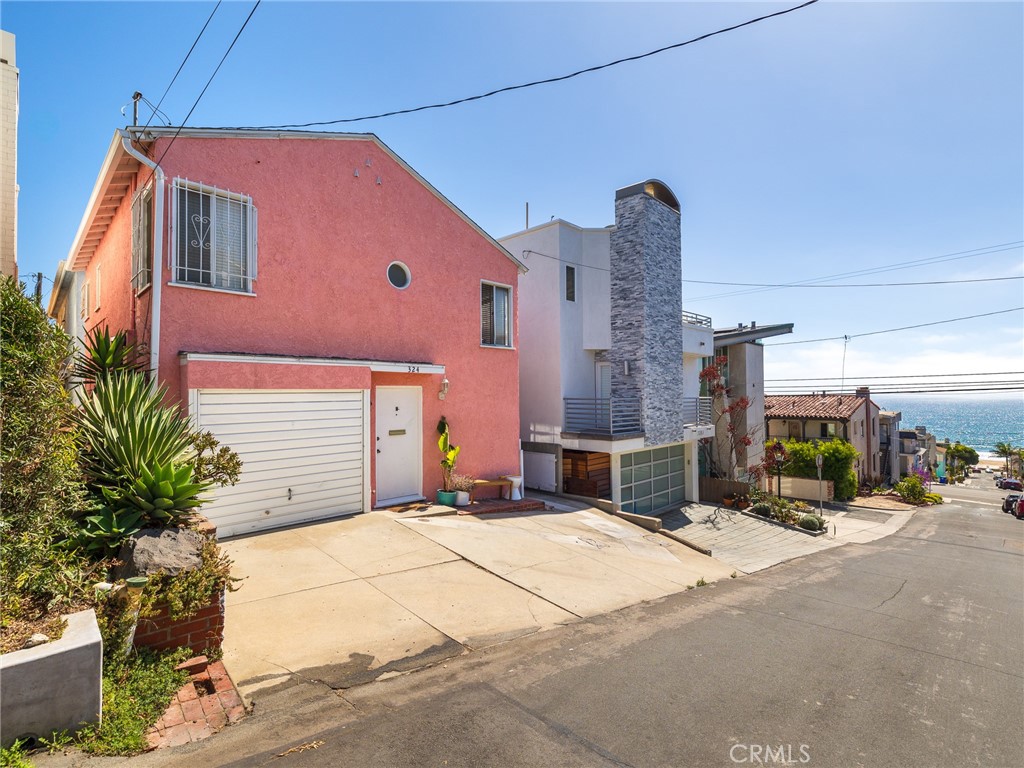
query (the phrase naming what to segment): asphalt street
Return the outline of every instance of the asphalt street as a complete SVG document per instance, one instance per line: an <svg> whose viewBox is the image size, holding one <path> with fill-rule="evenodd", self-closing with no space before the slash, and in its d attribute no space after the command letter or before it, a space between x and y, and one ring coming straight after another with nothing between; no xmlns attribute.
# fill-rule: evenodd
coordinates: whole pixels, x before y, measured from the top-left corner
<svg viewBox="0 0 1024 768"><path fill-rule="evenodd" d="M866 545L851 545L810 555L753 575L718 583L468 655L427 670L337 692L312 682L283 691L265 709L210 740L168 754L152 753L133 760L133 765L179 764L305 766L711 766L770 765L922 767L1024 766L1024 524L992 506L959 502L920 510L899 533Z"/></svg>

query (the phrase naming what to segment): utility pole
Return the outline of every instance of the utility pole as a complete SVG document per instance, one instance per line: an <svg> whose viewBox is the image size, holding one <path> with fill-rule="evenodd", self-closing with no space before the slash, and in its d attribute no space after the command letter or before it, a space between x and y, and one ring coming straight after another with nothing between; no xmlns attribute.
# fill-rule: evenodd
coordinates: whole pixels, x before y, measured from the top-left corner
<svg viewBox="0 0 1024 768"><path fill-rule="evenodd" d="M36 281L34 294L37 305L41 305L41 304L43 273L39 271L36 275Z"/></svg>

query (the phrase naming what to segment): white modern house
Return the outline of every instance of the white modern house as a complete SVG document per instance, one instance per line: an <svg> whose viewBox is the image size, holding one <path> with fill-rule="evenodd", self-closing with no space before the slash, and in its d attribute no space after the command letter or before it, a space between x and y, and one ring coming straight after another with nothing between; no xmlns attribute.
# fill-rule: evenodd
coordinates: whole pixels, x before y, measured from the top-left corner
<svg viewBox="0 0 1024 768"><path fill-rule="evenodd" d="M679 202L668 187L653 179L616 191L614 227L588 228L557 219L500 239L501 244L529 267L519 285L520 418L526 487L608 499L626 512L649 513L698 497L697 440L713 435L709 398L699 397L701 361L712 352L714 341L710 318L683 313Z"/></svg>
<svg viewBox="0 0 1024 768"><path fill-rule="evenodd" d="M713 405L714 440L706 443L707 451L703 457L706 473L728 474L728 470L734 470L737 479L746 480L749 468L757 465L763 460L765 437L764 347L761 340L791 333L794 327L792 323L762 325L752 322L714 331L714 359L725 361L720 365L723 375L725 391ZM717 417L727 406L745 397L749 403L747 410L738 413L733 419ZM738 435L750 435L753 442L750 446L735 445L727 431L731 420ZM713 362L709 357L704 364Z"/></svg>

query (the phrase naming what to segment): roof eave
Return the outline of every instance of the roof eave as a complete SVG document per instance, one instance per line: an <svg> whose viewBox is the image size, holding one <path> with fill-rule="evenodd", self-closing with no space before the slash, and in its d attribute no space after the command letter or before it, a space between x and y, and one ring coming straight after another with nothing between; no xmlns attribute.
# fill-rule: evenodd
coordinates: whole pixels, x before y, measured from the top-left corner
<svg viewBox="0 0 1024 768"><path fill-rule="evenodd" d="M126 172L125 163L129 162L136 168L138 163L124 151L121 131L115 131L91 194L74 240L66 260L66 269L73 271L80 271L86 268L95 250L95 243L89 244L90 236L102 238L110 221L106 218L110 209L118 207L127 188L119 190L114 203L106 200L108 190L112 188L115 179Z"/></svg>

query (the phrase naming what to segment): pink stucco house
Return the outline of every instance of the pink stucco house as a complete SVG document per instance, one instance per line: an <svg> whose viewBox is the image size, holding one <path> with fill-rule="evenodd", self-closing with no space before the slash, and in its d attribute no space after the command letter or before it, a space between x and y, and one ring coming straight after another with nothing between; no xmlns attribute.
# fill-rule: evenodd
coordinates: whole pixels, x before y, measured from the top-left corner
<svg viewBox="0 0 1024 768"><path fill-rule="evenodd" d="M224 535L234 535L433 496L441 481L436 426L443 415L461 448L459 471L486 478L520 474L518 366L516 343L517 283L524 266L373 135L187 129L118 130L111 142L64 270L80 274L75 281L60 280L50 307L56 316L72 298L80 310L80 333L99 325L126 330L194 420L240 453L245 465L239 485L221 490L205 510Z"/></svg>

